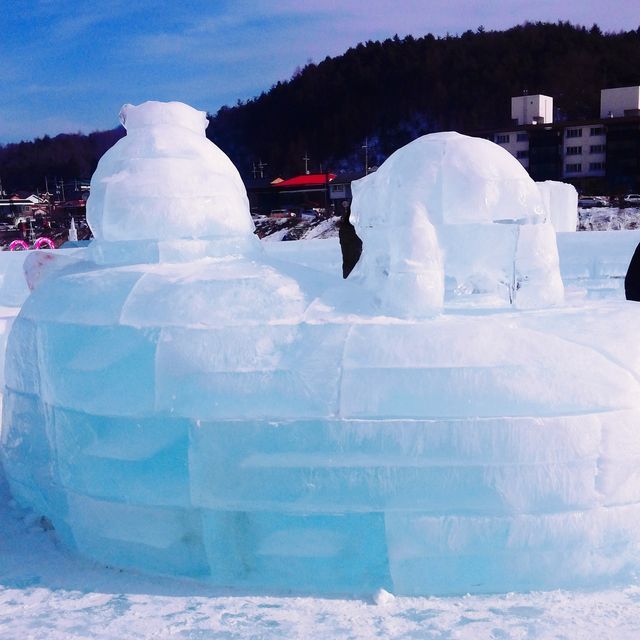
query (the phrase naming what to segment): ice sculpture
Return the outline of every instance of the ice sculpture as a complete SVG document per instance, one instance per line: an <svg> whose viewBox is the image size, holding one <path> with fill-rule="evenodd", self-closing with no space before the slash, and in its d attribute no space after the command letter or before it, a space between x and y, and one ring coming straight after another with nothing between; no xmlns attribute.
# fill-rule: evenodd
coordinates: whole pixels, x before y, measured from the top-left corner
<svg viewBox="0 0 640 640"><path fill-rule="evenodd" d="M87 219L96 240L93 247L97 261L113 262L148 261L182 260L221 253L254 249L258 244L252 234L254 227L248 212L248 202L245 188L235 167L224 153L206 139L204 132L208 124L206 114L181 103L147 102L140 106L126 105L121 109L120 120L127 130L127 135L105 154L101 160L91 181L91 196L87 203Z"/></svg>
<svg viewBox="0 0 640 640"><path fill-rule="evenodd" d="M43 274L16 320L8 343L1 456L15 498L50 519L60 539L76 551L111 565L197 578L237 588L322 593L361 593L381 588L401 594L486 592L583 584L623 577L640 567L640 383L640 345L625 339L624 327L637 326L640 312L632 303L610 303L587 314L581 307L560 306L524 311L503 305L474 307L472 292L462 310L444 295L447 273L469 279L471 262L491 282L484 242L496 228L500 270L511 260L523 279L515 300L529 285L534 306L541 307L546 286L557 304L552 227L546 224L534 183L510 180L511 166L486 143L448 134L427 137L410 146L422 168L409 178L402 152L358 193L356 206L365 249L357 278L346 280L268 258L253 235L245 195L233 166L204 136L205 117L183 105L150 103L125 109L126 136L102 160L93 178L90 217L97 239L84 263L66 263ZM443 242L454 229L471 256L455 255L460 244ZM166 202L165 182L179 186L182 198Z"/></svg>
<svg viewBox="0 0 640 640"><path fill-rule="evenodd" d="M486 140L445 132L421 137L397 151L374 173L352 184L354 195L351 216L359 236L363 239L363 254L351 277L376 291L383 309L391 313L419 317L441 309L446 291L449 295L490 294L492 307L497 298L523 309L562 303L563 293L555 235L541 192L518 161L502 148Z"/></svg>

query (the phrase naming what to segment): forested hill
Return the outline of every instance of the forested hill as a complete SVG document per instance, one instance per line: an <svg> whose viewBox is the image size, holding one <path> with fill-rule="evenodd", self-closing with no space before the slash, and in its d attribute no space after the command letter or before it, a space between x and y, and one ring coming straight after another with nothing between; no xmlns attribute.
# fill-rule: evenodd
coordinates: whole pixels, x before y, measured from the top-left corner
<svg viewBox="0 0 640 640"><path fill-rule="evenodd" d="M389 153L422 133L439 130L469 131L508 124L510 117L510 97L526 92L553 95L556 119L598 116L600 89L640 84L640 28L620 33L604 33L596 26L588 28L562 23L529 23L503 31L468 31L459 36L395 38L356 45L341 56L306 65L287 81L278 83L258 97L232 107L223 107L213 116L206 134L228 154L246 178L251 176L252 163L266 162L266 176L289 176L304 170L303 156L308 153L310 170L361 169L364 157L361 147L368 138L370 164L380 163ZM63 136L0 148L0 175L6 188L35 188L43 183L44 174L67 178L88 178L106 144L113 143L123 132L116 130L84 136ZM49 153L42 155L43 144Z"/></svg>
<svg viewBox="0 0 640 640"><path fill-rule="evenodd" d="M125 135L125 129L120 126L116 129L88 134L60 134L54 137L46 136L38 138L31 142L21 142L0 147L0 178L4 190L9 193L20 190L44 191L46 185L45 178L49 180L49 189L53 190L53 180L89 179L93 173L100 158L116 141Z"/></svg>

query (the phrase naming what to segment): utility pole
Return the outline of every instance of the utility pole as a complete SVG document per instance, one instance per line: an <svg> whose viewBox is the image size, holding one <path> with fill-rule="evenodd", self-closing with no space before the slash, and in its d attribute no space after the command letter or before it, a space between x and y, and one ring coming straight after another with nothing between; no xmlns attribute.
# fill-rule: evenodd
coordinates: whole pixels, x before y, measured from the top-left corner
<svg viewBox="0 0 640 640"><path fill-rule="evenodd" d="M327 167L325 174L325 216L329 217L330 211L331 198L330 195L330 185L329 187L330 179L329 172Z"/></svg>
<svg viewBox="0 0 640 640"><path fill-rule="evenodd" d="M257 177L257 170L255 161L252 162L253 166L252 170L254 181Z"/></svg>
<svg viewBox="0 0 640 640"><path fill-rule="evenodd" d="M45 176L45 192L42 196L46 199L48 216L50 217L52 213L52 206L53 194L50 193L48 187L48 178L49 177Z"/></svg>
<svg viewBox="0 0 640 640"><path fill-rule="evenodd" d="M260 178L263 179L264 177L264 168L269 165L267 163L263 163L260 158L258 163L258 167L260 172Z"/></svg>
<svg viewBox="0 0 640 640"><path fill-rule="evenodd" d="M302 158L305 162L305 174L308 175L309 173L308 167L308 163L310 159L307 152L305 152L305 156Z"/></svg>
<svg viewBox="0 0 640 640"><path fill-rule="evenodd" d="M368 175L368 147L369 149L368 140L368 136L367 138L366 136L364 145L362 145L362 147L365 151L365 175Z"/></svg>

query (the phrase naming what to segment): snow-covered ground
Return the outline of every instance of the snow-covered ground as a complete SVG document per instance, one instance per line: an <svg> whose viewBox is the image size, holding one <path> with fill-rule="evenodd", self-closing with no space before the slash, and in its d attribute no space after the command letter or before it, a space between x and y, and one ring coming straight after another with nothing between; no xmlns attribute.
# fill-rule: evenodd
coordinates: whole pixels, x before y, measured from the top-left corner
<svg viewBox="0 0 640 640"><path fill-rule="evenodd" d="M579 230L594 230L598 231L613 230L632 230L637 229L640 225L640 209L637 207L592 207L592 208L579 208L579 221L578 226Z"/></svg>
<svg viewBox="0 0 640 640"><path fill-rule="evenodd" d="M259 235L269 241L296 239L326 238L336 236L338 232L337 225L339 217L330 218L326 220L309 220L294 222L287 220L274 220L267 217L260 217L255 220ZM640 228L640 207L591 207L578 209L578 231L603 231L634 230Z"/></svg>

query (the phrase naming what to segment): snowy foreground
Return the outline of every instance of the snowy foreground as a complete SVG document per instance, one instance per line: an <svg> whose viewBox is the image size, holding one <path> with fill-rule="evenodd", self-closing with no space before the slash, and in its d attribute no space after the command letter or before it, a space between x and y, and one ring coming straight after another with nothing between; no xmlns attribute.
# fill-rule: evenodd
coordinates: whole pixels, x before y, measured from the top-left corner
<svg viewBox="0 0 640 640"><path fill-rule="evenodd" d="M53 533L28 513L18 509L10 499L4 473L0 472L0 639L29 638L373 638L636 638L640 636L640 580L602 590L556 591L487 596L395 598L384 593L349 599L310 598L215 589L195 582L148 577L95 564L72 555L57 544ZM620 297L626 263L640 238L640 232L558 234L562 274L570 297ZM339 266L339 250L336 239L295 243L275 243L267 248L281 258L332 271ZM20 282L4 278L3 298L15 301L21 297ZM5 324L18 311L16 306L2 309Z"/></svg>

